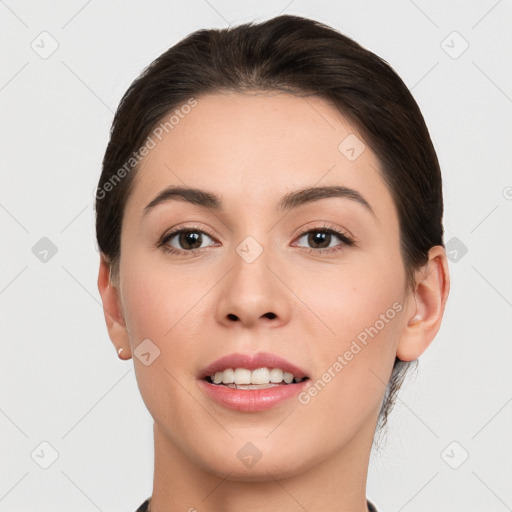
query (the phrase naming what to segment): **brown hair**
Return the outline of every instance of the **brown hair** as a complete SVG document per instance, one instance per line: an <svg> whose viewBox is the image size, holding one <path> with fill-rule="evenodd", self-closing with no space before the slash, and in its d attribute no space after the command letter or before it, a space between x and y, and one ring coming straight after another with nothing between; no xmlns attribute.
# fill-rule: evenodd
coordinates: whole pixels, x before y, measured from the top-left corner
<svg viewBox="0 0 512 512"><path fill-rule="evenodd" d="M330 27L317 21L292 15L282 15L258 24L249 23L226 29L198 30L171 47L148 66L130 86L122 98L114 117L96 196L96 232L99 249L110 263L113 281L119 275L120 241L124 208L143 148L153 130L174 109L201 95L223 91L242 92L256 90L283 91L298 95L312 95L328 101L354 126L380 161L384 177L398 212L400 231L400 247L407 278L407 290L414 290L415 271L428 262L428 250L437 244L444 247L442 219L443 207L441 174L437 157L426 124L418 106L405 84L386 61ZM388 384L379 417L379 429L384 426L410 363L396 358L392 374Z"/></svg>

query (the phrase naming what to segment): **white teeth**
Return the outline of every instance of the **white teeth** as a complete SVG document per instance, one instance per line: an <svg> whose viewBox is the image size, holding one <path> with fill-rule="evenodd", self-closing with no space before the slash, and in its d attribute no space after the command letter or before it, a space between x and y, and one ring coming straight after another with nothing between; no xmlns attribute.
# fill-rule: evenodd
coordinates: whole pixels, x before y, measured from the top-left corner
<svg viewBox="0 0 512 512"><path fill-rule="evenodd" d="M279 369L275 368L269 372L270 374L270 382L274 383L278 383L282 382L283 378L283 371Z"/></svg>
<svg viewBox="0 0 512 512"><path fill-rule="evenodd" d="M223 374L222 381L223 384L230 384L235 382L235 373L233 369L227 369L223 372L220 372Z"/></svg>
<svg viewBox="0 0 512 512"><path fill-rule="evenodd" d="M270 372L268 368L261 368L252 371L250 379L251 379L251 384L268 384L270 381Z"/></svg>
<svg viewBox="0 0 512 512"><path fill-rule="evenodd" d="M234 382L237 384L251 384L251 371L247 369L241 368L236 368L234 372Z"/></svg>
<svg viewBox="0 0 512 512"><path fill-rule="evenodd" d="M223 371L219 371L210 377L214 384L238 385L264 385L272 383L277 384L284 382L290 385L294 380L294 375L289 372L285 372L278 368L268 368L262 367L252 371L244 368L238 368L234 369L230 368ZM296 378L295 382L301 382L303 378Z"/></svg>
<svg viewBox="0 0 512 512"><path fill-rule="evenodd" d="M294 378L293 374L292 374L288 372L284 372L283 377L283 378L286 383L290 383L292 382Z"/></svg>

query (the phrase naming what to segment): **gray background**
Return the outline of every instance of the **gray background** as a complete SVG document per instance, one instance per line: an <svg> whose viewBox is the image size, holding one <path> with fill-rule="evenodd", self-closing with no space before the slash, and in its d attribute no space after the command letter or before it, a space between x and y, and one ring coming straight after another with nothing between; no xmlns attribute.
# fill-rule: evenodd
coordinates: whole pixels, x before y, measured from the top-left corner
<svg viewBox="0 0 512 512"><path fill-rule="evenodd" d="M512 282L511 259L512 179L511 164L512 128L512 4L511 0L451 1L276 1L192 0L186 3L157 1L114 1L22 2L0 0L0 160L1 164L0 211L2 246L0 272L1 349L0 368L0 511L132 511L151 493L153 464L152 420L140 397L131 361L121 362L108 338L96 285L98 257L94 239L93 195L113 113L123 93L139 72L168 47L197 28L222 27L284 13L304 15L328 23L387 60L408 85L423 112L441 162L444 182L446 243L450 258L452 287L441 330L428 351L421 357L418 374L407 381L390 421L388 440L372 457L367 490L381 512L512 511L512 444L510 440L512 417L511 356Z"/></svg>

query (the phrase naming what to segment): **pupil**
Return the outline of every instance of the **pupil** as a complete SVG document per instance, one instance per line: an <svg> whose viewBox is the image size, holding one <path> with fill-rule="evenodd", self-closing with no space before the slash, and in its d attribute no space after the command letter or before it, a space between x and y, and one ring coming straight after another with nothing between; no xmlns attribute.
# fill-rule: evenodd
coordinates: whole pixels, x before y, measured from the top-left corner
<svg viewBox="0 0 512 512"><path fill-rule="evenodd" d="M326 238L330 236L330 234L328 233L314 232L317 234L310 234L309 238L309 242L312 246L313 244L325 242ZM329 244L327 242L326 248Z"/></svg>
<svg viewBox="0 0 512 512"><path fill-rule="evenodd" d="M199 248L201 245L201 236L199 233L195 232L183 232L180 236L180 242L181 246L185 248L192 249ZM197 247L193 246L195 240L196 244L199 239L199 243ZM188 247L189 243L190 241L192 246L193 247Z"/></svg>

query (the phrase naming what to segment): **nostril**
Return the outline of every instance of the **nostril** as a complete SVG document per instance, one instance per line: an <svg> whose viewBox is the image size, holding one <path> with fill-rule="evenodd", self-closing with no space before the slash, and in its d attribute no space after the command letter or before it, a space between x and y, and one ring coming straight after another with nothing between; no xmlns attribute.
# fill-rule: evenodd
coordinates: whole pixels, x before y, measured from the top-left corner
<svg viewBox="0 0 512 512"><path fill-rule="evenodd" d="M265 317L272 319L276 317L276 315L274 313L270 312L268 313L267 313L263 316L267 316Z"/></svg>

